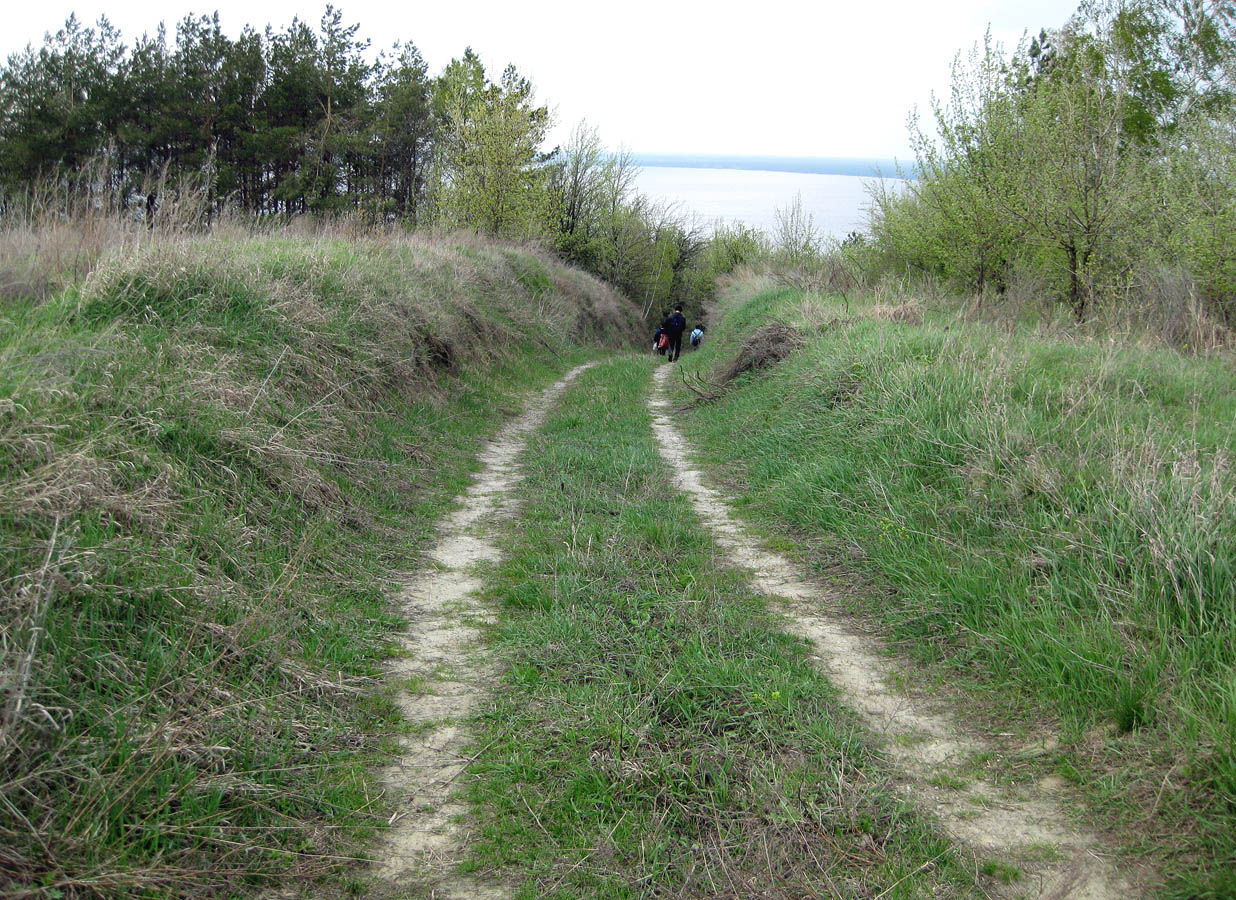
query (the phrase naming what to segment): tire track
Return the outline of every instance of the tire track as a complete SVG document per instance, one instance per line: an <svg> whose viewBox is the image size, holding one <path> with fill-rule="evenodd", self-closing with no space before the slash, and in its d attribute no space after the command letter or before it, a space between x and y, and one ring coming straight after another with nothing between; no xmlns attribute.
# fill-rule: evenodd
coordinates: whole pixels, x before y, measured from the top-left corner
<svg viewBox="0 0 1236 900"><path fill-rule="evenodd" d="M656 388L649 400L657 443L673 471L676 486L689 496L697 514L714 534L719 545L735 564L750 571L765 593L785 600L788 630L809 640L815 649L814 658L872 730L882 738L886 754L904 775L904 790L919 808L934 816L953 838L970 849L977 864L990 859L1016 864L1022 878L996 889L1001 896L1038 898L1042 900L1129 900L1137 895L1131 882L1114 869L1097 837L1076 827L1062 806L1056 778L1016 789L993 784L975 774L973 761L979 753L999 753L1004 749L986 736L966 732L944 709L926 709L889 686L895 674L877 641L853 632L841 618L828 613L836 605L827 588L809 579L785 558L763 549L730 514L724 497L704 484L700 471L690 465L687 443L672 424L665 385L672 368L663 365L656 370ZM930 781L951 786L932 787Z"/></svg>
<svg viewBox="0 0 1236 900"><path fill-rule="evenodd" d="M472 571L480 563L497 561L501 556L490 535L494 522L515 512L513 489L520 476L516 461L528 438L566 387L592 363L577 367L543 392L518 419L508 424L478 456L484 467L464 496L463 505L444 520L439 542L429 555L430 566L406 587L400 598L410 624L399 640L404 653L389 667L389 677L400 686L398 702L405 717L416 727L402 739L398 760L383 773L383 783L396 808L375 866L377 877L392 889L430 886L432 897L477 900L505 897L505 890L455 874L468 840L468 808L457 796L458 783L471 761L462 754L470 738L465 724L488 692L497 673L480 644L479 626L492 618L476 596L483 583Z"/></svg>

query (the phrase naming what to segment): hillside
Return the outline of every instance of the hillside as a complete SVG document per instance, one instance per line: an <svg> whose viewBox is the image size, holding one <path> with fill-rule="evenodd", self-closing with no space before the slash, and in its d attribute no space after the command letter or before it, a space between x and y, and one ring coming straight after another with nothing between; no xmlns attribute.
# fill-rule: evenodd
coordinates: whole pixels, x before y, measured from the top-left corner
<svg viewBox="0 0 1236 900"><path fill-rule="evenodd" d="M1221 897L1236 893L1236 647L1233 643L1236 545L1231 454L1236 395L1229 356L1198 357L1158 347L977 325L944 308L851 306L751 278L730 285L715 315L708 347L689 358L684 426L714 476L743 497L740 515L836 585L856 622L892 643L905 663L902 678L932 702L947 697L967 711L978 731L1038 749L984 762L1003 784L1057 784L1086 819L1134 856L1163 869L1168 897Z"/></svg>
<svg viewBox="0 0 1236 900"><path fill-rule="evenodd" d="M241 236L158 238L101 253L85 274L43 300L8 299L0 355L0 527L4 546L0 897L257 896L273 884L299 884L303 896L639 896L650 885L666 896L844 891L888 898L1014 896L1039 883L1054 891L1082 876L1098 896L1229 897L1236 793L1231 435L1236 409L1230 358L976 323L945 307L846 305L753 276L732 280L719 301L703 349L657 371L634 355L583 365L645 338L637 311L601 283L526 248L458 239Z"/></svg>
<svg viewBox="0 0 1236 900"><path fill-rule="evenodd" d="M597 348L627 346L644 334L633 307L594 279L528 250L465 239L334 239L277 236L164 239L105 254L93 270L44 302L10 297L0 311L0 672L4 696L0 746L0 896L229 896L246 885L338 869L384 815L371 786L382 735L396 729L397 715L377 676L400 622L391 591L418 562L434 526L473 469L480 445L532 390Z"/></svg>

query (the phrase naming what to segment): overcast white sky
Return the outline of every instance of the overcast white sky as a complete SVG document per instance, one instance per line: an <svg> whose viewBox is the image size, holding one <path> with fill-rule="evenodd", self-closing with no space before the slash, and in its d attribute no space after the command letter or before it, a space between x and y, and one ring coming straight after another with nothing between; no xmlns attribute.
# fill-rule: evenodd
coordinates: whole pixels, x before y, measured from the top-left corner
<svg viewBox="0 0 1236 900"><path fill-rule="evenodd" d="M377 50L401 39L419 47L434 75L470 44L495 76L510 61L535 83L539 100L555 110L557 124L550 143L560 142L580 118L598 126L607 144L637 151L910 158L905 120L915 105L927 113L930 92L945 93L953 55L972 46L989 25L997 38L1011 47L1025 31L1061 25L1076 8L1077 0L945 0L885 0L879 4L768 0L740 4L729 0L626 0L602 4L578 0L482 0L415 3L345 0L336 4ZM44 32L57 30L72 11L88 23L105 13L130 41L164 20L171 33L183 15L219 12L223 29L234 36L245 24L285 26L296 14L316 26L324 7L282 0L162 0L45 0L37 3L15 0L6 5L0 37L0 56L42 43Z"/></svg>

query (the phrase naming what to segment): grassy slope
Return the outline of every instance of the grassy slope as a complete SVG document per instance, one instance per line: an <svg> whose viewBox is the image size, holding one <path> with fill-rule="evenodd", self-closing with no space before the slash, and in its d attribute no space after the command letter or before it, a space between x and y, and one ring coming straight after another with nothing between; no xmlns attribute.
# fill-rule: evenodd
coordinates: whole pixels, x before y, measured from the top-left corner
<svg viewBox="0 0 1236 900"><path fill-rule="evenodd" d="M388 603L393 578L412 567L438 516L465 482L480 441L520 404L520 392L551 380L586 345L619 345L643 334L630 310L597 282L527 253L477 244L219 238L156 244L109 259L82 284L42 304L10 300L0 314L0 722L0 897L224 895L256 880L334 870L380 813L369 786L369 764L394 720L375 676L396 620Z"/></svg>
<svg viewBox="0 0 1236 900"><path fill-rule="evenodd" d="M686 368L706 375L733 357L740 342L771 316L797 323L809 334L806 346L772 370L742 376L720 400L698 405L684 420L707 462L744 494L742 514L791 542L822 568L865 579L854 606L883 623L890 635L953 682L967 680L1001 731L1045 719L1057 723L1064 746L1044 763L1084 787L1101 823L1136 822L1125 836L1137 849L1161 854L1175 896L1236 895L1236 571L1236 474L1231 453L1236 400L1230 361L1108 344L1069 344L1003 334L953 321L895 325L864 309L850 318L841 309L757 282L736 285L722 302L710 346L687 360Z"/></svg>
<svg viewBox="0 0 1236 900"><path fill-rule="evenodd" d="M618 360L585 372L544 424L536 452L526 454L521 517L508 536L508 556L493 575L493 596L504 612L492 639L510 668L479 728L473 797L482 813L475 865L501 867L521 898L735 897L876 896L891 898L968 896L972 885L965 866L893 792L801 642L786 635L740 574L731 569L670 479L653 441L645 400L650 386L647 359Z"/></svg>

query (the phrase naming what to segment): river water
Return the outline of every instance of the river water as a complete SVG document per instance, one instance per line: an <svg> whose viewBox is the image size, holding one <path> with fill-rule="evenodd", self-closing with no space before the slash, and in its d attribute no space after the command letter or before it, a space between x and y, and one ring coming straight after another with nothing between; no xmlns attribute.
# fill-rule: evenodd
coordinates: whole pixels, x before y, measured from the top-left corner
<svg viewBox="0 0 1236 900"><path fill-rule="evenodd" d="M776 211L790 208L797 194L801 194L804 210L812 216L815 229L822 235L840 240L853 231L867 231L867 211L871 204L869 190L876 179L859 176L739 169L644 166L636 178L636 190L657 202L672 205L679 218L711 228L718 221L730 224L739 221L763 230L771 236L776 235ZM891 181L896 186L905 182Z"/></svg>

